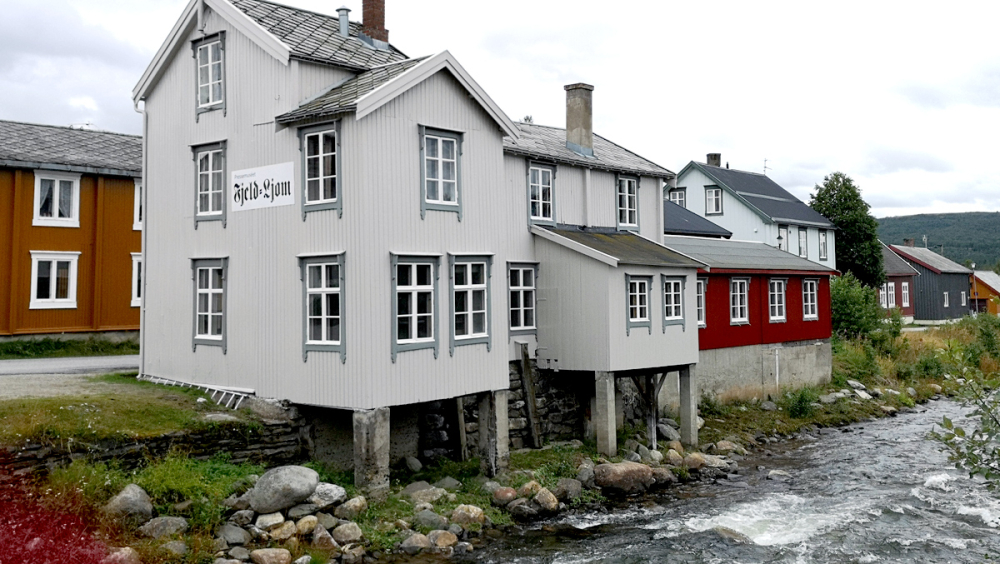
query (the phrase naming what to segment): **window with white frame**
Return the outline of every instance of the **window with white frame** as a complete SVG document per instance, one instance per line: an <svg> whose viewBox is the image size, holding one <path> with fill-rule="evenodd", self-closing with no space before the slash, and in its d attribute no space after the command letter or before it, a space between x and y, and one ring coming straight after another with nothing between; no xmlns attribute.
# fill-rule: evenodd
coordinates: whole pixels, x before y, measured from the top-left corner
<svg viewBox="0 0 1000 564"><path fill-rule="evenodd" d="M686 189L682 188L678 188L669 191L669 200L673 203L681 207L686 208Z"/></svg>
<svg viewBox="0 0 1000 564"><path fill-rule="evenodd" d="M510 331L534 330L536 326L535 307L536 272L534 266L522 265L511 265L508 272L510 320Z"/></svg>
<svg viewBox="0 0 1000 564"><path fill-rule="evenodd" d="M131 253L132 270L131 287L131 307L140 307L142 303L143 262L141 253Z"/></svg>
<svg viewBox="0 0 1000 564"><path fill-rule="evenodd" d="M722 188L712 187L714 188L706 188L705 192L706 202L706 215L718 214L723 214L722 195Z"/></svg>
<svg viewBox="0 0 1000 564"><path fill-rule="evenodd" d="M342 362L346 362L343 338L343 306L344 262L342 253L334 255L311 255L299 257L303 296L303 351L306 362L310 352L340 352Z"/></svg>
<svg viewBox="0 0 1000 564"><path fill-rule="evenodd" d="M808 258L808 232L805 228L799 227L798 232L799 256L804 258Z"/></svg>
<svg viewBox="0 0 1000 564"><path fill-rule="evenodd" d="M34 175L35 182L34 189L34 209L32 225L37 226L79 228L80 224L79 218L80 174L35 170Z"/></svg>
<svg viewBox="0 0 1000 564"><path fill-rule="evenodd" d="M618 224L619 228L634 228L638 227L638 213L637 209L638 203L637 193L638 183L638 179L629 177L619 177L617 183L617 196Z"/></svg>
<svg viewBox="0 0 1000 564"><path fill-rule="evenodd" d="M79 252L30 251L32 259L31 272L31 296L28 309L75 309L77 305L77 280Z"/></svg>
<svg viewBox="0 0 1000 564"><path fill-rule="evenodd" d="M886 294L886 307L891 309L896 307L896 290L894 282L888 282L885 284Z"/></svg>
<svg viewBox="0 0 1000 564"><path fill-rule="evenodd" d="M818 280L803 280L803 319L808 320L818 320Z"/></svg>
<svg viewBox="0 0 1000 564"><path fill-rule="evenodd" d="M749 324L749 312L748 303L749 295L748 291L749 285L749 279L743 278L735 278L730 280L730 290L731 324Z"/></svg>
<svg viewBox="0 0 1000 564"><path fill-rule="evenodd" d="M449 211L460 211L460 154L461 134L426 128L422 128L423 133L421 143L422 157L423 205L422 209L431 209Z"/></svg>
<svg viewBox="0 0 1000 564"><path fill-rule="evenodd" d="M196 303L195 338L195 344L215 344L223 342L225 334L225 280L226 276L224 262L220 260L197 260L194 267L195 271Z"/></svg>
<svg viewBox="0 0 1000 564"><path fill-rule="evenodd" d="M133 230L137 231L142 230L143 218L142 195L143 186L141 179L134 179L134 194L133 217Z"/></svg>
<svg viewBox="0 0 1000 564"><path fill-rule="evenodd" d="M631 335L631 330L635 328L647 328L650 334L652 325L650 311L652 276L636 276L625 274L627 306L626 325L627 335Z"/></svg>
<svg viewBox="0 0 1000 564"><path fill-rule="evenodd" d="M948 308L949 306L949 292L943 292L943 298L944 304L943 302L943 307Z"/></svg>
<svg viewBox="0 0 1000 564"><path fill-rule="evenodd" d="M886 288L884 284L879 287L879 299L880 305L883 309L887 308L887 303Z"/></svg>
<svg viewBox="0 0 1000 564"><path fill-rule="evenodd" d="M453 294L453 328L455 340L460 341L488 336L488 265L486 261L466 261L464 257L454 261L452 274Z"/></svg>
<svg viewBox="0 0 1000 564"><path fill-rule="evenodd" d="M306 167L305 180L306 187L305 194L305 205L335 202L338 198L337 142L335 129L330 129L311 133L305 133L304 138Z"/></svg>
<svg viewBox="0 0 1000 564"><path fill-rule="evenodd" d="M665 278L663 287L664 293L664 320L668 321L677 320L683 320L683 284L681 279Z"/></svg>
<svg viewBox="0 0 1000 564"><path fill-rule="evenodd" d="M772 322L781 322L786 321L786 280L782 279L771 279L769 282L769 320Z"/></svg>
<svg viewBox="0 0 1000 564"><path fill-rule="evenodd" d="M788 226L780 225L778 229L778 246L779 250L785 250L787 251L790 247L790 242L788 238Z"/></svg>
<svg viewBox="0 0 1000 564"><path fill-rule="evenodd" d="M436 339L435 320L435 263L428 261L398 263L395 268L395 341L397 345L427 344L434 343Z"/></svg>
<svg viewBox="0 0 1000 564"><path fill-rule="evenodd" d="M819 230L818 236L819 246L819 260L827 260L828 256L827 237L828 235L826 230Z"/></svg>
<svg viewBox="0 0 1000 564"><path fill-rule="evenodd" d="M554 171L551 167L531 166L529 170L528 186L529 200L529 211L531 220L538 222L554 222L554 199L553 189Z"/></svg>
<svg viewBox="0 0 1000 564"><path fill-rule="evenodd" d="M196 186L195 221L225 220L226 210L225 169L226 147L225 143L210 144L193 148L196 168Z"/></svg>
<svg viewBox="0 0 1000 564"><path fill-rule="evenodd" d="M961 298L961 306L966 307L967 305L967 293L964 291L962 291L960 296Z"/></svg>
<svg viewBox="0 0 1000 564"><path fill-rule="evenodd" d="M195 54L197 89L197 112L199 113L225 107L225 87L224 58L225 50L223 33L198 40L193 45Z"/></svg>
<svg viewBox="0 0 1000 564"><path fill-rule="evenodd" d="M909 283L904 281L905 282L901 282L902 304L903 307L910 307L910 300Z"/></svg>
<svg viewBox="0 0 1000 564"><path fill-rule="evenodd" d="M696 300L697 322L699 327L704 327L707 325L706 318L706 303L707 279L698 279L696 282Z"/></svg>

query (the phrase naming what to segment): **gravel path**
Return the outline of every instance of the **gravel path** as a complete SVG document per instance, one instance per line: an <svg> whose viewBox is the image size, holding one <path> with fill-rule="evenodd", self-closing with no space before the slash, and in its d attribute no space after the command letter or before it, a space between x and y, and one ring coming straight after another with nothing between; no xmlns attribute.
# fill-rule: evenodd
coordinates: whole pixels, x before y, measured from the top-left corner
<svg viewBox="0 0 1000 564"><path fill-rule="evenodd" d="M96 374L137 371L139 359L138 355L121 356L54 358L50 359L0 360L0 400L33 397L45 397L112 393L117 389L117 385L104 382L91 382L91 377Z"/></svg>

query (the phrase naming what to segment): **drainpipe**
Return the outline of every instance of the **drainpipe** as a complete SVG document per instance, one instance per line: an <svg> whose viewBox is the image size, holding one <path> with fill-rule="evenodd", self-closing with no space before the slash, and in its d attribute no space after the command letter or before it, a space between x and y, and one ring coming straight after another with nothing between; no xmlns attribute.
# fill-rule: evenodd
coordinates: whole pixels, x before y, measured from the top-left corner
<svg viewBox="0 0 1000 564"><path fill-rule="evenodd" d="M776 398L780 396L780 376L779 349L775 347L774 351L775 369L775 387L776 385L775 394Z"/></svg>
<svg viewBox="0 0 1000 564"><path fill-rule="evenodd" d="M139 108L139 101L134 101L134 110L142 116L143 123L142 134L142 173L141 207L143 214L142 220L141 241L142 282L140 308L140 345L139 376L145 374L145 338L146 334L145 327L145 306L147 294L146 288L148 277L146 254L147 229L149 218L147 202L149 189L146 180L148 156L148 116L145 111L144 104L142 109Z"/></svg>

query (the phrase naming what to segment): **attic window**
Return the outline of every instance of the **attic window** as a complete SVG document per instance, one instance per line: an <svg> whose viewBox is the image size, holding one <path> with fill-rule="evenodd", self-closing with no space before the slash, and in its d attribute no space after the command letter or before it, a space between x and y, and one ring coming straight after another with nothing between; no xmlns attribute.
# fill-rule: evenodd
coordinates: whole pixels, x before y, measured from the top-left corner
<svg viewBox="0 0 1000 564"><path fill-rule="evenodd" d="M219 109L225 109L225 35L221 33L216 35L209 36L194 42L192 46L194 51L196 74L196 113L202 113Z"/></svg>

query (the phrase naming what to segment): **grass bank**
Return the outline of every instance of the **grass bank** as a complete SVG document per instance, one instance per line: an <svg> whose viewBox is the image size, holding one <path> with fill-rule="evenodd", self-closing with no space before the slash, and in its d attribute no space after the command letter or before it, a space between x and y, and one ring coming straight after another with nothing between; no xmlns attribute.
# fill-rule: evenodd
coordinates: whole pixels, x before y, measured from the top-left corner
<svg viewBox="0 0 1000 564"><path fill-rule="evenodd" d="M0 342L0 360L42 358L94 356L134 355L139 353L139 344L137 340L113 341L107 339L93 337L83 340L62 340L49 338L16 340L4 342Z"/></svg>

